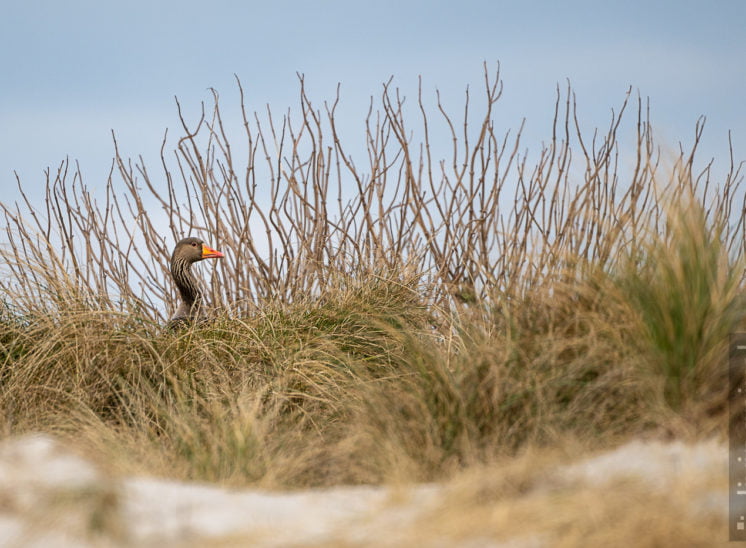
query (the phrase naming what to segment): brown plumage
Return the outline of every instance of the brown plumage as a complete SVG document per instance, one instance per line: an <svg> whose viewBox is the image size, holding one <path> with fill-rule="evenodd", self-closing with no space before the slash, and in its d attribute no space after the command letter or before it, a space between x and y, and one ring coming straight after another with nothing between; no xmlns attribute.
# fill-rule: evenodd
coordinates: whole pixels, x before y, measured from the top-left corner
<svg viewBox="0 0 746 548"><path fill-rule="evenodd" d="M171 326L187 323L199 318L201 314L202 296L202 291L199 283L191 271L191 267L194 262L209 258L220 258L225 257L222 253L211 248L204 244L201 239L190 237L179 241L176 245L171 258L170 268L172 276L181 296L181 303L176 312L169 322Z"/></svg>

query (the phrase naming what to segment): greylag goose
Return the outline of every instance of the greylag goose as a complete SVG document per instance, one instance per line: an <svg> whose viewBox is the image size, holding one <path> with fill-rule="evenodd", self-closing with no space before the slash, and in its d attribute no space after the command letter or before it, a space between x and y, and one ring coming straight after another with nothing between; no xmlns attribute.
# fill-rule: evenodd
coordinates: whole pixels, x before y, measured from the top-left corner
<svg viewBox="0 0 746 548"><path fill-rule="evenodd" d="M176 245L171 258L170 268L173 279L180 294L182 302L169 322L170 327L185 324L200 318L202 314L201 308L202 304L202 292L199 282L191 271L192 264L203 259L224 257L223 253L211 248L198 238L190 237L181 240Z"/></svg>

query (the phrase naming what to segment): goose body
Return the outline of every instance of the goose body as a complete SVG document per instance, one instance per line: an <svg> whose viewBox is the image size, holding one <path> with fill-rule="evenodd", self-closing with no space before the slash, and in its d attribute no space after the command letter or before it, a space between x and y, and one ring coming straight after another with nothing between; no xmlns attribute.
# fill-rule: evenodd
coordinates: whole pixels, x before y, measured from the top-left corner
<svg viewBox="0 0 746 548"><path fill-rule="evenodd" d="M170 325L176 325L193 321L200 317L203 296L199 282L192 272L191 267L195 262L210 258L220 258L225 257L222 253L206 245L198 238L190 237L181 240L176 245L172 254L170 265L170 271L181 298L181 303L170 321Z"/></svg>

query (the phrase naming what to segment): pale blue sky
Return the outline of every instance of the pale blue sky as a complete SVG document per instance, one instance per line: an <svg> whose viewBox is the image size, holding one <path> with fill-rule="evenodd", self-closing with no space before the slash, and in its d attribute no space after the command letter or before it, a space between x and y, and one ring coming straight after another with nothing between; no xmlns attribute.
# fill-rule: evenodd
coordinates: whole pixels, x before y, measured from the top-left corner
<svg viewBox="0 0 746 548"><path fill-rule="evenodd" d="M496 121L514 129L527 117L525 147L538 149L549 133L556 84L570 80L577 93L581 113L588 126L607 124L610 109L619 105L629 85L651 100L653 126L674 145L680 139L690 142L696 118L707 115L704 152L726 163L727 130L732 129L737 161L746 158L746 2L739 0L705 2L699 1L449 1L214 1L3 0L0 33L0 178L4 201L13 198L14 170L19 172L23 184L32 194L43 186L43 168L56 165L67 156L79 160L88 186L104 183L113 152L110 130L116 130L124 154L156 160L165 128L178 132L173 96L193 112L209 95L207 88L216 87L227 104L235 106L234 72L242 79L251 110L262 110L267 102L277 114L298 103L296 72L304 72L313 99L331 99L339 81L351 126L361 128L369 96L380 92L381 83L393 75L400 88L415 99L418 74L428 89L440 88L457 112L465 85L481 86L483 61L501 63L505 90Z"/></svg>

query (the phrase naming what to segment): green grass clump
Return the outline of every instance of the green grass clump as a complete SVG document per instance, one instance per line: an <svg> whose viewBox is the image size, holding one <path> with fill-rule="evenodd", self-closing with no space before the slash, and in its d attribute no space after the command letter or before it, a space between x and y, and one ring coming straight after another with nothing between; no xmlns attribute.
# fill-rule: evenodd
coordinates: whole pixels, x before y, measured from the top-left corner
<svg viewBox="0 0 746 548"><path fill-rule="evenodd" d="M662 394L667 404L679 411L695 393L704 405L713 397L722 398L722 392L728 388L727 370L723 365L727 355L726 347L729 334L738 327L744 316L742 280L744 272L742 256L733 262L724 250L722 226L708 226L703 208L695 201L670 210L664 234L654 234L638 256L629 256L616 282L634 316L637 338L635 342L647 359L647 369L662 382Z"/></svg>

